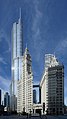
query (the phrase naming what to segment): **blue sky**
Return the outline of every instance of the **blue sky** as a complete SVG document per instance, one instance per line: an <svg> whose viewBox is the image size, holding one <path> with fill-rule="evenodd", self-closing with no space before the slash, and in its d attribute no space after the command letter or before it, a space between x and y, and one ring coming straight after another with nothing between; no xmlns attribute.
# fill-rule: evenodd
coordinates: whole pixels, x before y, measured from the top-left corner
<svg viewBox="0 0 67 119"><path fill-rule="evenodd" d="M24 49L27 43L32 59L32 66L34 77L34 82L36 82L38 83L41 79L44 69L45 55L47 53L55 53L56 56L60 62L63 62L65 69L65 104L67 104L67 0L0 0L0 87L4 89L4 90L8 90L11 79L11 38L12 24L18 20L19 16L19 10L20 6L22 9L22 13L23 29L23 33Z"/></svg>

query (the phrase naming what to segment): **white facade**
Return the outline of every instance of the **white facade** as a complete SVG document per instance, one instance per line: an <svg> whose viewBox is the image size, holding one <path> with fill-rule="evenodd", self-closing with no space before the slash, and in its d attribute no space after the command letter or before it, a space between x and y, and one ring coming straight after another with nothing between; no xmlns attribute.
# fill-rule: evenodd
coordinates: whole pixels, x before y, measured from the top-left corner
<svg viewBox="0 0 67 119"><path fill-rule="evenodd" d="M46 68L51 67L59 65L59 63L55 56L56 55L50 54L45 54L45 69L48 69Z"/></svg>
<svg viewBox="0 0 67 119"><path fill-rule="evenodd" d="M20 113L24 112L29 113L30 113L30 110L32 113L33 109L32 110L33 106L33 76L31 66L31 61L32 63L31 58L31 57L27 48L26 47L25 52L22 59L22 73L21 80L18 81L18 91L17 106L17 112Z"/></svg>

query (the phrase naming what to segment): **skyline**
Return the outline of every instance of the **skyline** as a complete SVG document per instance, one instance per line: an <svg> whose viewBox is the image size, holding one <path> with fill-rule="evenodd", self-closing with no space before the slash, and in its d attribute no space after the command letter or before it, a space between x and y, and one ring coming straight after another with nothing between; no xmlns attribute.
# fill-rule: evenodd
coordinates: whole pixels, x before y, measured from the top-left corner
<svg viewBox="0 0 67 119"><path fill-rule="evenodd" d="M19 2L15 0L10 0L12 1L6 0L6 4L4 5L5 0L2 1L0 1L0 40L0 83L1 81L0 85L4 90L8 89L8 84L9 83L11 82L11 46L11 35L12 27L13 23L18 21L19 15L19 9L21 6L22 12L23 31L23 36L24 48L25 50L26 42L32 58L32 63L34 78L34 82L40 82L44 70L45 58L45 53L54 54L54 51L56 56L59 60L59 61L63 62L63 63L65 67L65 98L67 102L67 93L66 95L67 89L66 84L67 78L66 80L67 74L66 75L67 69L67 64L66 60L67 56L66 54L67 44L67 7L66 5L67 1L65 0L51 0L53 1L45 0L41 1L37 0L32 1L30 0L29 1L25 0L19 0ZM6 82L8 81L8 83Z"/></svg>

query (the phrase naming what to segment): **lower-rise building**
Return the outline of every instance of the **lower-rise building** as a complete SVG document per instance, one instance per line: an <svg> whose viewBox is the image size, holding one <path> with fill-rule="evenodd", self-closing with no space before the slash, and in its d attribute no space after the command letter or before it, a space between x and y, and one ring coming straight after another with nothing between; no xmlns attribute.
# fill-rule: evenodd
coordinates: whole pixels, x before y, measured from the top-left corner
<svg viewBox="0 0 67 119"><path fill-rule="evenodd" d="M36 96L36 90L34 88L33 93L33 103L37 104L35 103L37 103Z"/></svg>
<svg viewBox="0 0 67 119"><path fill-rule="evenodd" d="M45 66L45 71L43 75L42 79L40 83L41 89L41 102L43 106L43 103L45 108L42 113L51 114L64 114L64 68L63 64L60 64L56 58L56 57L52 55L52 56L48 54L45 56L47 56L45 64L46 68Z"/></svg>
<svg viewBox="0 0 67 119"><path fill-rule="evenodd" d="M10 110L10 96L7 91L4 96L4 106L7 107L8 110Z"/></svg>
<svg viewBox="0 0 67 119"><path fill-rule="evenodd" d="M64 114L64 67L62 64L61 66L60 65L53 67L49 67L48 70L48 79L47 83L48 87L48 91L46 93L47 98L46 99L47 101L46 106L46 110L48 114Z"/></svg>
<svg viewBox="0 0 67 119"><path fill-rule="evenodd" d="M1 105L1 88L0 90L0 107Z"/></svg>

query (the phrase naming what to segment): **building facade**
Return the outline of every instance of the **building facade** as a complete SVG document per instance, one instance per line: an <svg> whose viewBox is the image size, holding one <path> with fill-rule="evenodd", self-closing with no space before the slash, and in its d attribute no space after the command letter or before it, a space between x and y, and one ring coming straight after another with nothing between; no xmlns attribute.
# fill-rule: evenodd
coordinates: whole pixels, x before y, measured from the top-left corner
<svg viewBox="0 0 67 119"><path fill-rule="evenodd" d="M4 96L4 107L8 108L6 109L9 110L10 110L10 96L7 91Z"/></svg>
<svg viewBox="0 0 67 119"><path fill-rule="evenodd" d="M54 67L49 67L48 70L48 80L47 84L48 86L48 90L46 95L48 96L46 105L48 105L46 110L48 114L64 114L64 66L63 65L59 65Z"/></svg>
<svg viewBox="0 0 67 119"><path fill-rule="evenodd" d="M32 66L31 62L32 64L31 57L27 48L26 47L22 60L22 73L21 80L18 80L18 91L17 106L17 112L20 113L24 112L28 113L32 113L33 111L33 79L32 68L31 64Z"/></svg>
<svg viewBox="0 0 67 119"><path fill-rule="evenodd" d="M20 12L20 17L17 23L16 22L13 24L12 33L12 69L11 67L12 71L12 81L10 86L10 90L11 102L11 110L14 111L18 108L16 108L17 106L16 102L13 101L17 99L17 81L20 80L21 76L22 66L22 62L23 48L23 44L22 33L22 29L21 14L21 10Z"/></svg>
<svg viewBox="0 0 67 119"><path fill-rule="evenodd" d="M1 91L1 105L5 106L4 105L4 99L5 91L2 89L0 89Z"/></svg>
<svg viewBox="0 0 67 119"><path fill-rule="evenodd" d="M34 88L33 93L33 103L36 104L37 103L36 96L36 90Z"/></svg>
<svg viewBox="0 0 67 119"><path fill-rule="evenodd" d="M0 107L1 105L1 88L0 90Z"/></svg>
<svg viewBox="0 0 67 119"><path fill-rule="evenodd" d="M41 89L41 100L42 106L45 102L45 111L44 109L42 113L55 114L63 114L64 112L64 66L58 62L58 61L54 55L50 54L46 54L45 57L45 68L44 73L42 79L40 83Z"/></svg>

